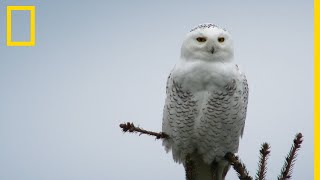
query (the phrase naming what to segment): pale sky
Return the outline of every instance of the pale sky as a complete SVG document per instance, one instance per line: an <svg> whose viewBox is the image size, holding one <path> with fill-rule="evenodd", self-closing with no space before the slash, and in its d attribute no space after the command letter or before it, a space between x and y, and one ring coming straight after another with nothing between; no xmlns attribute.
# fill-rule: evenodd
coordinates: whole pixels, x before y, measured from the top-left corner
<svg viewBox="0 0 320 180"><path fill-rule="evenodd" d="M271 143L271 155L268 162L267 179L274 179L278 176L295 134L301 132L304 136L304 141L293 171L293 179L313 179L313 0L258 1L181 1L108 1L102 0L82 1L66 1L6 0L0 2L0 176L0 180L112 180L139 179L143 180L184 179L184 171L182 166L173 162L171 155L166 153L159 140L150 137L127 134L123 134L118 126L122 122L131 121L144 128L156 131L161 131L162 109L164 104L166 79L170 71L179 59L181 42L189 30L200 23L210 22L226 28L233 35L235 50L235 61L247 75L250 90L248 112L244 134L240 144L239 156L246 165L252 176L256 173L260 145L264 142ZM5 47L6 5L36 5L36 47ZM27 14L22 12L14 15L13 32L16 39L26 38ZM227 180L237 179L233 169L228 172Z"/></svg>

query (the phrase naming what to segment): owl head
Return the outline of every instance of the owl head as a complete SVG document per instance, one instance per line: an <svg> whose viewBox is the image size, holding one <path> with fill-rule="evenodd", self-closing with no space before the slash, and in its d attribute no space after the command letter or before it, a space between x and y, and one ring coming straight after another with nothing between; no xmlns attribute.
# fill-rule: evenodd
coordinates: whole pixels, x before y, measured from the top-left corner
<svg viewBox="0 0 320 180"><path fill-rule="evenodd" d="M182 45L181 52L181 58L187 60L194 60L215 61L231 61L233 58L233 43L231 35L224 29L217 26L213 24L205 23L207 24L201 24L192 29L187 35Z"/></svg>

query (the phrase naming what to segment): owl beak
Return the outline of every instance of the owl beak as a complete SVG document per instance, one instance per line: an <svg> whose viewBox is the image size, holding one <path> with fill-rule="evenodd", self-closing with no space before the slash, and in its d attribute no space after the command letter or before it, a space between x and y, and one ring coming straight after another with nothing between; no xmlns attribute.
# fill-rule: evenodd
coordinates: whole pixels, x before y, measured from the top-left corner
<svg viewBox="0 0 320 180"><path fill-rule="evenodd" d="M210 51L212 55L215 51L215 48L213 46Z"/></svg>

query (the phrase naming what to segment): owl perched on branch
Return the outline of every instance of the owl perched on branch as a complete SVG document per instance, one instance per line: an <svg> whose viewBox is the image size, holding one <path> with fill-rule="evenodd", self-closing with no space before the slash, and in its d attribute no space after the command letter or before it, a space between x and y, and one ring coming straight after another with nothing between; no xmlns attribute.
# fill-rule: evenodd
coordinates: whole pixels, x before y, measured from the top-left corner
<svg viewBox="0 0 320 180"><path fill-rule="evenodd" d="M239 145L239 140L243 133L246 117L248 98L248 84L245 76L233 61L234 54L232 38L228 31L213 24L201 24L190 31L183 42L181 50L181 56L179 61L169 75L167 83L165 105L163 115L162 131L169 135L170 139L164 139L163 144L167 151L171 150L175 162L186 164L187 157L194 163L193 174L193 180L223 180L230 166L224 158L226 152L237 153Z"/></svg>

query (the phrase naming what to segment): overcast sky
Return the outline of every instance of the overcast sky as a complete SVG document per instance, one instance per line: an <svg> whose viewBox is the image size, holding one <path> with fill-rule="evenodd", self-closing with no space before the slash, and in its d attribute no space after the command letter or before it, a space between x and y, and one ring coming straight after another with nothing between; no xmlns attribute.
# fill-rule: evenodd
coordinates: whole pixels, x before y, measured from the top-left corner
<svg viewBox="0 0 320 180"><path fill-rule="evenodd" d="M164 104L166 79L170 71L179 59L181 42L189 30L200 23L210 22L226 28L233 35L235 50L235 61L247 75L250 90L248 112L243 138L240 143L239 155L253 176L256 172L260 145L264 142L271 143L271 155L269 159L267 179L276 179L296 133L301 132L304 136L304 141L293 171L293 179L313 179L313 1L308 0L230 1L142 1L123 1L87 0L73 1L5 0L0 2L0 180L112 180L139 179L143 180L184 179L184 171L182 166L174 163L170 154L166 154L159 140L149 137L122 133L118 126L121 122L132 121L144 128L157 131L161 131L162 109ZM5 47L6 7L7 5L36 5L36 47ZM13 40L28 40L28 12L15 12L13 16ZM235 171L230 170L226 180L237 180Z"/></svg>

